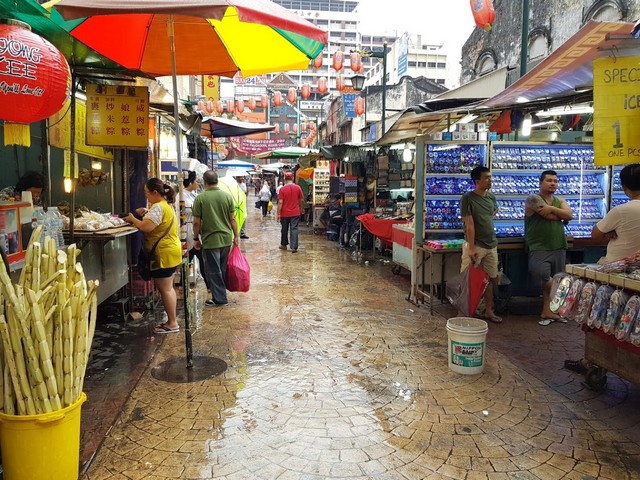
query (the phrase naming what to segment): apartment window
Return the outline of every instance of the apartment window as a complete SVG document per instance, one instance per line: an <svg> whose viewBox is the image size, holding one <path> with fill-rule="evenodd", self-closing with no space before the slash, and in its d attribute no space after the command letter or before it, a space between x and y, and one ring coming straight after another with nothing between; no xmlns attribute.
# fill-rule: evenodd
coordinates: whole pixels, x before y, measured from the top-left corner
<svg viewBox="0 0 640 480"><path fill-rule="evenodd" d="M418 66L415 64L418 62L410 61L408 63L409 68L410 67L414 67Z"/></svg>
<svg viewBox="0 0 640 480"><path fill-rule="evenodd" d="M436 68L436 62L427 62L427 67L430 68Z"/></svg>
<svg viewBox="0 0 640 480"><path fill-rule="evenodd" d="M445 84L445 80L443 79L437 79L436 82L438 84L443 85Z"/></svg>
<svg viewBox="0 0 640 480"><path fill-rule="evenodd" d="M442 62L438 62L437 64L437 68L446 68L446 63Z"/></svg>
<svg viewBox="0 0 640 480"><path fill-rule="evenodd" d="M421 68L423 68L427 66L427 63L425 62L417 62L417 66Z"/></svg>
<svg viewBox="0 0 640 480"><path fill-rule="evenodd" d="M529 60L533 60L546 57L548 53L549 48L547 39L542 35L538 35L530 40L529 47Z"/></svg>

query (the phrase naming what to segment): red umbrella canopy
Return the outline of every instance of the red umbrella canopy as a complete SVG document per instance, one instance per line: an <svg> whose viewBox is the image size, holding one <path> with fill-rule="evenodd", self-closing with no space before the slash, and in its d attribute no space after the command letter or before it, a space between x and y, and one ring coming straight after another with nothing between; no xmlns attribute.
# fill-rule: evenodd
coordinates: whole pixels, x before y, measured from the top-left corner
<svg viewBox="0 0 640 480"><path fill-rule="evenodd" d="M306 69L310 60L319 54L327 40L327 33L288 10L268 0L53 0L46 5L64 18L58 20L72 35L98 52L128 68L159 76L172 74L170 41L167 28L169 17L173 18L176 70L177 75L214 74L231 77L239 71L245 76L290 70Z"/></svg>

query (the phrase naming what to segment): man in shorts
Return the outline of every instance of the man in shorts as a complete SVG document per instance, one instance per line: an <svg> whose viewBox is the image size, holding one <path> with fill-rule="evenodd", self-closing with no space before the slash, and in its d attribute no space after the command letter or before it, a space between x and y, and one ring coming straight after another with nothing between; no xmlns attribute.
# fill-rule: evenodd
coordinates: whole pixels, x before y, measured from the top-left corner
<svg viewBox="0 0 640 480"><path fill-rule="evenodd" d="M484 293L485 311L483 318L494 323L501 323L502 319L494 313L493 284L497 282L498 276L498 268L497 239L493 219L498 210L496 198L489 190L492 184L491 172L488 168L480 166L474 168L471 172L471 178L475 186L474 190L463 195L461 199L460 209L463 222L466 242L463 246L462 255L461 272L469 267L472 263L479 266L486 272L492 281L488 285Z"/></svg>
<svg viewBox="0 0 640 480"><path fill-rule="evenodd" d="M539 324L545 326L555 321L567 322L550 309L550 292L553 275L565 270L567 242L564 226L574 217L572 211L566 201L554 195L558 187L558 177L556 172L552 170L546 170L540 175L539 193L529 196L525 202L525 244L528 250L528 269L535 286L542 289L543 303Z"/></svg>

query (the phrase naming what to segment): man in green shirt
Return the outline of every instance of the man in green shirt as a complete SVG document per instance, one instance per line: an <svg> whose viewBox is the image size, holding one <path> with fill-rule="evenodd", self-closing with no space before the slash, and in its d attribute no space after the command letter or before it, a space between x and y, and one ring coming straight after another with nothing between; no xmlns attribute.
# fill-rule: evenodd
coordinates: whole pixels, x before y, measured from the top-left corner
<svg viewBox="0 0 640 480"><path fill-rule="evenodd" d="M540 177L539 193L528 197L525 203L525 243L528 250L528 269L535 286L542 288L543 300L543 307L539 324L545 326L555 321L567 321L550 310L550 292L553 275L565 270L567 242L564 225L573 218L573 213L566 201L554 195L558 187L558 177L556 172L552 170L545 170Z"/></svg>
<svg viewBox="0 0 640 480"><path fill-rule="evenodd" d="M489 190L492 184L491 172L488 168L480 166L474 168L471 172L471 178L475 186L474 190L463 195L461 199L461 214L464 225L465 237L466 242L463 246L461 268L462 272L472 264L479 265L488 275L491 279L485 291L484 297L485 305L485 314L481 317L495 323L501 323L502 319L496 315L493 309L493 283L497 283L498 269L497 238L495 232L493 218L498 210L496 198Z"/></svg>
<svg viewBox="0 0 640 480"><path fill-rule="evenodd" d="M226 286L226 276L227 264L232 245L238 245L238 233L234 201L230 194L218 188L218 174L213 171L206 171L203 176L204 185L206 190L195 198L192 209L193 221L194 248L203 250L203 255L205 267L204 272L207 277L207 282L211 291L212 299L204 301L206 306L222 306L228 304Z"/></svg>

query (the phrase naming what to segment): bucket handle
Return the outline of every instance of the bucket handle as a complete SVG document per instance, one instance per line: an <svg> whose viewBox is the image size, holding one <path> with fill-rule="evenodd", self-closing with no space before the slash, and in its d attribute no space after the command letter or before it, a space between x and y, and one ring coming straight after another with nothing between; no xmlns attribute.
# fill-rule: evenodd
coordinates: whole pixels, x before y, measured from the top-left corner
<svg viewBox="0 0 640 480"><path fill-rule="evenodd" d="M51 414L51 415L44 418L35 419L35 423L38 424L44 424L53 422L58 421L64 419L65 415L64 413L59 413L57 414Z"/></svg>

